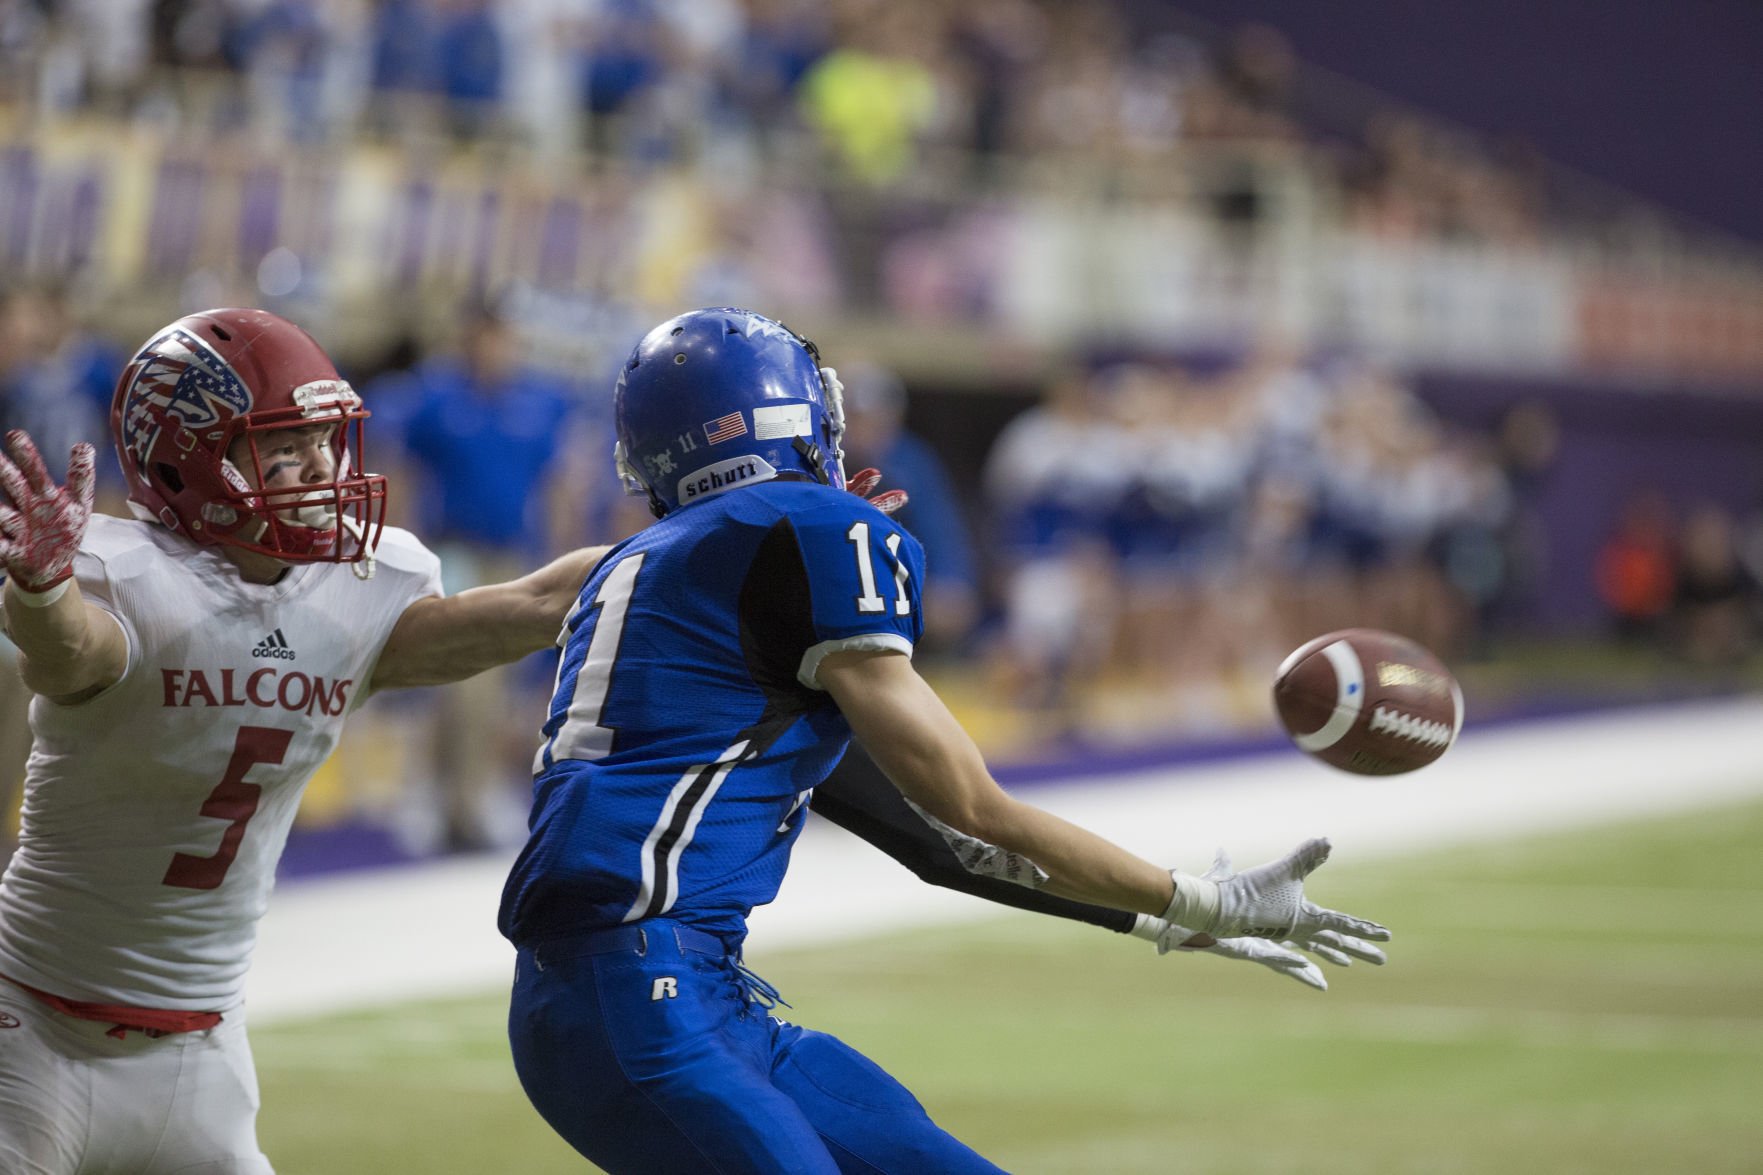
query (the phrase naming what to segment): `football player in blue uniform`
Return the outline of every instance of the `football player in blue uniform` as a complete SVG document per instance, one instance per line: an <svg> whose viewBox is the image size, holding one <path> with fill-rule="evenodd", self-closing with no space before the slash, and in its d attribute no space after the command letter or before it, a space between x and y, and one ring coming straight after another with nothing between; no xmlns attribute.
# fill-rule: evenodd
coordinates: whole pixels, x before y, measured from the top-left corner
<svg viewBox="0 0 1763 1175"><path fill-rule="evenodd" d="M1328 934L1387 940L1385 928L1306 901L1302 881L1328 854L1323 839L1240 875L1221 864L1202 877L1164 869L1007 794L993 781L974 744L911 665L924 569L918 542L844 484L840 388L812 345L777 322L741 309L708 309L680 315L646 334L625 364L615 394L618 465L632 491L645 494L660 521L613 548L591 573L559 637L564 650L537 760L531 835L505 887L499 926L519 950L509 1027L517 1072L536 1109L578 1151L611 1173L992 1173L999 1169L937 1126L904 1087L844 1042L768 1015L778 993L740 963L748 911L774 898L811 798L855 735L896 788L974 869L1080 903L1158 918L1202 936L1313 940Z"/></svg>

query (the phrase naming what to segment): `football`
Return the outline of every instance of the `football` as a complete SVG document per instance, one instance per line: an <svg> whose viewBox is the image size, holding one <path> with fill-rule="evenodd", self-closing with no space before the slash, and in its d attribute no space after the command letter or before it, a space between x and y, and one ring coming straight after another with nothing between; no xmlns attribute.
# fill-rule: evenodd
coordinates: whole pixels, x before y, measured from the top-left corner
<svg viewBox="0 0 1763 1175"><path fill-rule="evenodd" d="M1272 694L1280 723L1300 749L1331 766L1361 775L1390 775L1411 771L1435 761L1453 744L1461 728L1463 709L1461 688L1448 668L1426 648L1398 634L1359 627L1317 637L1292 652L1278 668Z"/></svg>

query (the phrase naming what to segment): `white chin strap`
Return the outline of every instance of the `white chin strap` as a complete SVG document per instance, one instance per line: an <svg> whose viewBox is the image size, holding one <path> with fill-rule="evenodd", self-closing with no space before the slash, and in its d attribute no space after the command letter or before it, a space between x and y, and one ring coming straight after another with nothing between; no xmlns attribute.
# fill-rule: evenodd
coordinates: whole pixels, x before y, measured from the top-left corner
<svg viewBox="0 0 1763 1175"><path fill-rule="evenodd" d="M819 370L823 383L827 405L827 414L832 425L832 447L831 460L837 469L840 482L844 481L844 452L842 448L842 440L846 426L846 419L843 398L844 388L835 368L823 365Z"/></svg>
<svg viewBox="0 0 1763 1175"><path fill-rule="evenodd" d="M363 551L363 557L351 565L352 573L360 580L365 581L371 579L375 572L376 557L373 550L367 543L366 528L351 515L343 515L340 520L341 524L355 539Z"/></svg>

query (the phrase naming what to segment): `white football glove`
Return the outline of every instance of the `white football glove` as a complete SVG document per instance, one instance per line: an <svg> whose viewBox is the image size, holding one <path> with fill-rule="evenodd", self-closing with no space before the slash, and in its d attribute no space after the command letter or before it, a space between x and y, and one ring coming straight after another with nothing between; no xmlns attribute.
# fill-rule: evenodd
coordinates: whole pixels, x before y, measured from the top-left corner
<svg viewBox="0 0 1763 1175"><path fill-rule="evenodd" d="M1318 838L1304 842L1286 856L1239 874L1233 870L1228 855L1221 849L1208 873L1198 877L1172 869L1175 892L1163 920L1223 939L1241 937L1311 941L1323 930L1371 941L1389 941L1391 933L1382 925L1318 906L1303 897L1303 880L1327 859L1331 848L1328 839Z"/></svg>
<svg viewBox="0 0 1763 1175"><path fill-rule="evenodd" d="M1319 990L1327 990L1328 984L1323 972L1315 963L1298 952L1307 951L1337 966L1350 966L1354 959L1382 966L1388 957L1376 946L1361 939L1331 931L1320 931L1311 939L1276 944L1266 939L1239 937L1214 940L1210 945L1198 946L1185 945L1198 932L1141 913L1131 932L1134 936L1156 943L1160 955L1175 951L1209 953L1223 958L1253 962Z"/></svg>

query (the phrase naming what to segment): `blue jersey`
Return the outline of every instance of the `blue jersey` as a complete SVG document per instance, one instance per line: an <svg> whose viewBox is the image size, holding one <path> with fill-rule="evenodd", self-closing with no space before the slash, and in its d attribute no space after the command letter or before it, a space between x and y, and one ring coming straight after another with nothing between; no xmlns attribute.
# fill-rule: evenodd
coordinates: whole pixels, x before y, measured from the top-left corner
<svg viewBox="0 0 1763 1175"><path fill-rule="evenodd" d="M812 791L840 760L851 730L816 678L822 658L842 649L893 649L909 654L921 631L922 552L916 539L856 495L814 483L774 481L733 489L672 512L611 551L590 576L563 629L564 652L537 762L531 834L506 886L498 925L517 944L662 915L719 935L741 935L749 909L775 897Z"/></svg>

